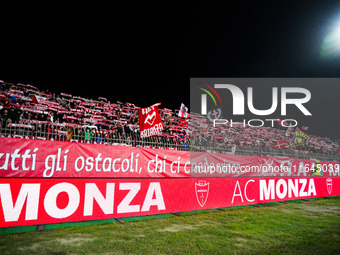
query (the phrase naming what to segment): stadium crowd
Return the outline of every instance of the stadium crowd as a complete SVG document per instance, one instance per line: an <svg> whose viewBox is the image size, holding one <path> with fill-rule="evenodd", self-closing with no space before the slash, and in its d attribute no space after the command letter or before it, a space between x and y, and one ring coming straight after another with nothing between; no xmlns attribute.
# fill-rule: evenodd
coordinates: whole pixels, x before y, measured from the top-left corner
<svg viewBox="0 0 340 255"><path fill-rule="evenodd" d="M220 125L213 126L208 119L196 114L191 113L191 129L193 133L191 136L191 143L199 147L203 150L203 148L213 148L221 151L230 150L238 154L259 155L269 155L292 156L296 155L305 157L318 155L339 157L339 140L334 141L329 138L312 135L309 136L305 145L296 149L291 148L289 145L293 139L294 135L293 128L289 129L282 127L278 128L268 127L253 127L245 126L242 124L230 126L229 124L225 124L222 128ZM280 142L287 142L282 146L278 146Z"/></svg>
<svg viewBox="0 0 340 255"><path fill-rule="evenodd" d="M88 99L64 93L57 94L50 91L42 91L32 85L7 83L0 80L0 135L15 137L93 143L116 144L124 144L132 146L143 146L169 149L202 151L204 150L255 155L289 155L293 154L300 155L324 155L332 157L339 157L339 141L334 141L329 138L311 135L303 148L296 150L286 146L277 148L274 144L279 141L291 142L294 132L287 132L287 128L258 127L254 128L239 126L214 128L206 118L194 113L190 114L190 124L188 119L180 118L178 114L179 110L159 109L165 130L161 134L144 139L140 138L138 119L138 107L132 103L124 103L120 102L112 103L102 96L98 100Z"/></svg>
<svg viewBox="0 0 340 255"><path fill-rule="evenodd" d="M160 135L143 139L140 138L138 119L138 107L131 103L123 103L118 101L115 103L110 103L106 98L100 97L98 100L88 99L64 93L56 94L49 91L41 91L37 88L33 86L19 83L17 85L0 81L0 109L1 135L15 137L69 141L84 142L105 143L109 144L116 143L121 143L136 146L155 146L167 148L188 150L188 144L189 138L186 131L187 124L183 125L173 111L169 109L160 109L160 113L162 117L165 130Z"/></svg>

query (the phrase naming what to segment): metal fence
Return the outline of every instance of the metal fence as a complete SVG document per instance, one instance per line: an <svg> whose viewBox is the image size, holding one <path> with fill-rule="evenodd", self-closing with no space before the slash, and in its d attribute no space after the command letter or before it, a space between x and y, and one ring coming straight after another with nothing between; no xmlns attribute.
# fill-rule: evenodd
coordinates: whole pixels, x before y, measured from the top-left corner
<svg viewBox="0 0 340 255"><path fill-rule="evenodd" d="M340 155L331 155L315 153L306 153L300 152L302 153L296 153L291 151L285 150L266 149L262 148L248 149L250 148L243 148L240 146L236 146L227 148L209 147L202 147L198 148L191 145L191 151L205 151L217 153L222 153L242 155L259 156L270 156L288 158L294 158L307 159L316 160L333 161L340 162Z"/></svg>
<svg viewBox="0 0 340 255"><path fill-rule="evenodd" d="M142 139L139 133L130 129L124 129L124 127L119 127L114 130L104 130L94 126L84 126L69 124L53 123L45 124L27 123L15 124L10 122L4 123L2 120L0 130L0 135L3 137L7 137L29 139L73 142L99 144L104 144L108 145L123 144L128 146L143 147L148 147L180 150L189 151L189 138L174 136L176 135L164 135L154 136Z"/></svg>
<svg viewBox="0 0 340 255"><path fill-rule="evenodd" d="M241 155L262 156L266 156L283 157L292 158L309 159L316 160L333 161L340 162L340 155L335 152L334 153L328 152L323 152L317 153L309 151L299 151L291 150L287 148L276 149L272 147L268 148L261 146L255 146L245 147L233 144L228 146L229 145L214 142L210 141L206 142L198 142L194 139L191 139L190 144L190 151L205 151L219 153L236 154Z"/></svg>
<svg viewBox="0 0 340 255"><path fill-rule="evenodd" d="M274 150L276 149L258 147L252 148L246 148L236 145L228 146L215 143L199 143L195 140L188 137L182 137L174 135L160 135L142 139L137 131L125 130L121 127L114 130L102 130L92 126L82 126L69 124L51 123L47 124L25 123L18 124L14 123L1 121L0 132L0 136L18 138L57 141L63 141L85 143L114 145L119 144L138 147L148 147L162 149L202 152L209 152L231 154L249 155L258 156L270 156L309 159L315 159L340 162L340 154L334 155L315 153L296 152L286 149Z"/></svg>

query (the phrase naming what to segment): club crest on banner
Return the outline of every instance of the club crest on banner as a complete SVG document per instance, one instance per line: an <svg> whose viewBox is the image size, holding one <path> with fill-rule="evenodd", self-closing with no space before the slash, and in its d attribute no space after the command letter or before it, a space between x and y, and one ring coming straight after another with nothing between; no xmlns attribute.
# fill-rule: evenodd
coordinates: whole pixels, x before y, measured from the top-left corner
<svg viewBox="0 0 340 255"><path fill-rule="evenodd" d="M332 179L331 178L327 178L326 180L327 190L330 195L332 191Z"/></svg>
<svg viewBox="0 0 340 255"><path fill-rule="evenodd" d="M207 200L209 192L209 182L203 181L205 180L201 180L197 182L199 183L195 183L195 191L197 200L201 207L203 207L205 204Z"/></svg>
<svg viewBox="0 0 340 255"><path fill-rule="evenodd" d="M144 124L148 123L148 124L152 126L156 118L156 113L154 110L152 113L147 115L146 119L144 120Z"/></svg>

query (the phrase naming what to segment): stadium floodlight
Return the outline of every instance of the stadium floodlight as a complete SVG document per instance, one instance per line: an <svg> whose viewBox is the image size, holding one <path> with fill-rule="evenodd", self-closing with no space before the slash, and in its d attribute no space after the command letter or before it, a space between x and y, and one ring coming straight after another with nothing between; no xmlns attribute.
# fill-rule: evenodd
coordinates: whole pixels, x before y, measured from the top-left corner
<svg viewBox="0 0 340 255"><path fill-rule="evenodd" d="M335 57L339 57L340 55L340 21L336 23L337 24L333 27L333 31L326 36L323 41L321 51L321 56L326 58Z"/></svg>

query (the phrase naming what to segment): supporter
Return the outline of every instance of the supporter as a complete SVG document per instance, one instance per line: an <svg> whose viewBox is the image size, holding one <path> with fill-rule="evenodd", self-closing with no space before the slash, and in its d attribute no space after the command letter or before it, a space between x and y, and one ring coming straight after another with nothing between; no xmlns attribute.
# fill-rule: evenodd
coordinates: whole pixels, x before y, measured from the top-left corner
<svg viewBox="0 0 340 255"><path fill-rule="evenodd" d="M80 141L81 139L82 141L82 131L81 127L76 126L74 129L74 135L73 137L76 142Z"/></svg>
<svg viewBox="0 0 340 255"><path fill-rule="evenodd" d="M3 122L6 122L9 117L10 119L10 116L8 112L8 109L4 108L2 109L1 110L0 117Z"/></svg>
<svg viewBox="0 0 340 255"><path fill-rule="evenodd" d="M2 107L4 108L8 108L10 105L10 101L9 100L6 100L2 101Z"/></svg>
<svg viewBox="0 0 340 255"><path fill-rule="evenodd" d="M36 119L32 116L32 113L27 111L24 111L23 114L23 119L30 120Z"/></svg>
<svg viewBox="0 0 340 255"><path fill-rule="evenodd" d="M121 124L119 124L116 128L116 132L119 137L122 137L123 135L123 128Z"/></svg>
<svg viewBox="0 0 340 255"><path fill-rule="evenodd" d="M49 116L47 116L47 120L51 122L55 122L56 118L55 120L54 112L52 111L50 111L49 114Z"/></svg>
<svg viewBox="0 0 340 255"><path fill-rule="evenodd" d="M180 146L179 149L182 150L187 151L188 149L188 144L186 140L180 142Z"/></svg>
<svg viewBox="0 0 340 255"><path fill-rule="evenodd" d="M45 139L46 135L45 129L44 128L42 124L39 124L35 126L35 134L38 140L39 139Z"/></svg>
<svg viewBox="0 0 340 255"><path fill-rule="evenodd" d="M85 142L91 142L91 132L90 128L87 127L85 130L84 134L84 138Z"/></svg>
<svg viewBox="0 0 340 255"><path fill-rule="evenodd" d="M11 117L10 119L9 117L3 121L3 126L1 126L5 129L4 133L7 135L11 134L11 129L8 128L8 125L12 123Z"/></svg>
<svg viewBox="0 0 340 255"><path fill-rule="evenodd" d="M13 122L14 123L18 123L18 116L19 118L18 114L18 111L14 108L9 108L9 115Z"/></svg>
<svg viewBox="0 0 340 255"><path fill-rule="evenodd" d="M48 125L47 128L47 134L46 138L49 140L55 140L57 138L56 131L55 127L52 125Z"/></svg>
<svg viewBox="0 0 340 255"><path fill-rule="evenodd" d="M52 93L52 96L49 100L53 102L57 102L56 95L55 93Z"/></svg>
<svg viewBox="0 0 340 255"><path fill-rule="evenodd" d="M73 140L73 136L74 132L72 128L68 127L67 128L65 127L67 133L66 137L69 142L72 138Z"/></svg>
<svg viewBox="0 0 340 255"><path fill-rule="evenodd" d="M92 134L96 142L101 143L103 140L103 132L100 125L98 125L97 130L93 130L92 133L94 134Z"/></svg>
<svg viewBox="0 0 340 255"><path fill-rule="evenodd" d="M43 113L42 113L38 115L37 120L42 121L47 121L47 116Z"/></svg>
<svg viewBox="0 0 340 255"><path fill-rule="evenodd" d="M129 125L125 124L124 124L123 128L124 130L124 134L125 132L126 136L131 136L132 130Z"/></svg>
<svg viewBox="0 0 340 255"><path fill-rule="evenodd" d="M17 118L17 122L20 123L22 123L23 118L24 120L24 116L23 112L19 112L19 114Z"/></svg>

